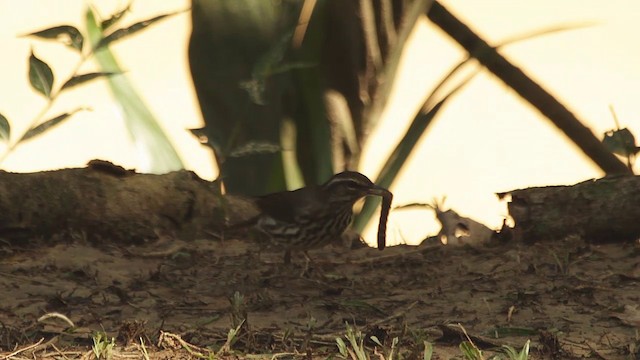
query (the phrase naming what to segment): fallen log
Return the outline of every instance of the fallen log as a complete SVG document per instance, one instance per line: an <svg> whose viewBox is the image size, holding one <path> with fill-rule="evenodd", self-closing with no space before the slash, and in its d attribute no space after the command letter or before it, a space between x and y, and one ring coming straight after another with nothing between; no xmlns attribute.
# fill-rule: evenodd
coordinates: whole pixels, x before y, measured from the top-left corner
<svg viewBox="0 0 640 360"><path fill-rule="evenodd" d="M162 175L140 174L103 161L94 160L85 168L76 168L34 173L12 173L0 171L0 239L12 243L23 243L41 239L49 240L56 235L75 238L79 236L92 241L116 242L134 244L152 240L164 235L178 237L185 240L221 232L226 223L241 221L246 217L254 216L256 210L248 200L232 196L221 196L218 183L202 180L192 171L177 171Z"/></svg>
<svg viewBox="0 0 640 360"><path fill-rule="evenodd" d="M640 238L640 176L614 175L595 180L589 180L570 186L555 186L537 187L515 190L497 194L501 199L510 196L508 210L515 223L513 231L515 237L527 242L536 242L546 240L558 240L571 235L582 236L586 241L601 242L619 242L634 241Z"/></svg>

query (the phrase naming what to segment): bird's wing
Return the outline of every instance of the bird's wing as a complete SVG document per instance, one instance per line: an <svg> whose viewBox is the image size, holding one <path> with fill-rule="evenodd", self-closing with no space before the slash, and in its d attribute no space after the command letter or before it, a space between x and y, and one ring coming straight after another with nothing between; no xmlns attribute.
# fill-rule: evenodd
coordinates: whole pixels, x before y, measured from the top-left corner
<svg viewBox="0 0 640 360"><path fill-rule="evenodd" d="M283 192L265 195L257 200L257 204L262 211L262 215L267 215L277 221L285 222L289 223L298 222L300 218L308 218L313 217L324 204L325 199L319 199L322 195L322 191L315 186L311 187L307 187L293 191Z"/></svg>

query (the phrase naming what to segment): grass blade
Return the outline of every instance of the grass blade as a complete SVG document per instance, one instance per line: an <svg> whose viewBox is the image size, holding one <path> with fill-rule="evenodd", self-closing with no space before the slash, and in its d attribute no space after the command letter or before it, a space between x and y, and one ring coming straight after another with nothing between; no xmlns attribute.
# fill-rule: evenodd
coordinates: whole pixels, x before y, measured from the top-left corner
<svg viewBox="0 0 640 360"><path fill-rule="evenodd" d="M430 122L435 116L447 99L470 81L480 70L476 70L463 81L440 101L432 107L431 106L438 94L453 77L472 61L473 57L468 56L452 68L434 88L426 100L422 111L414 119L411 125L390 156L378 177L376 184L385 187L390 187L398 173ZM496 46L498 48L517 42L552 33L571 30L582 27L592 26L590 23L567 26L559 26L512 37ZM375 211L380 202L379 198L368 198L361 212L354 221L354 229L360 233L366 225Z"/></svg>
<svg viewBox="0 0 640 360"><path fill-rule="evenodd" d="M428 109L428 104L434 96L434 92L427 100L423 108L414 119L403 137L387 160L375 182L379 186L389 188L402 167L429 125L447 101L474 77L477 72L470 75L432 107ZM380 202L379 198L367 198L364 206L361 212L354 221L354 228L357 232L361 232L372 216Z"/></svg>
<svg viewBox="0 0 640 360"><path fill-rule="evenodd" d="M403 18L402 23L397 40L390 52L384 68L384 74L380 74L384 80L377 89L373 97L373 101L368 119L368 127L372 128L377 124L389 98L393 87L403 51L411 33L415 27L417 21L433 4L434 0L416 0L410 5L409 9Z"/></svg>
<svg viewBox="0 0 640 360"><path fill-rule="evenodd" d="M164 173L184 168L183 164L171 143L153 115L123 72L113 54L106 46L95 52L95 57L103 72L111 72L119 74L108 77L108 84L114 97L117 101L122 111L127 128L133 140L139 156L143 161L139 166L141 171L156 173ZM86 24L92 45L96 46L103 40L103 34L92 10L88 9L86 16Z"/></svg>

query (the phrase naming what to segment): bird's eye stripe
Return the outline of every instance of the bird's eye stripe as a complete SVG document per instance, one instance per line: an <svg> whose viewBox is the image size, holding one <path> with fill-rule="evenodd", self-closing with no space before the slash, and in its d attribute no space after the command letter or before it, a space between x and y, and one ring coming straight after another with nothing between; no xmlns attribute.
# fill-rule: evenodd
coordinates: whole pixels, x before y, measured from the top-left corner
<svg viewBox="0 0 640 360"><path fill-rule="evenodd" d="M336 174L323 185L326 188L332 188L336 186L342 187L346 187L351 189L368 188L374 184L367 177L359 173L346 171L342 173Z"/></svg>
<svg viewBox="0 0 640 360"><path fill-rule="evenodd" d="M367 185L371 182L367 181L358 179L348 178L334 178L329 181L329 184L338 183L350 183L356 185Z"/></svg>
<svg viewBox="0 0 640 360"><path fill-rule="evenodd" d="M335 179L326 184L329 186L334 186L339 184L343 184L347 186L357 187L368 186L368 184L363 184L352 179Z"/></svg>

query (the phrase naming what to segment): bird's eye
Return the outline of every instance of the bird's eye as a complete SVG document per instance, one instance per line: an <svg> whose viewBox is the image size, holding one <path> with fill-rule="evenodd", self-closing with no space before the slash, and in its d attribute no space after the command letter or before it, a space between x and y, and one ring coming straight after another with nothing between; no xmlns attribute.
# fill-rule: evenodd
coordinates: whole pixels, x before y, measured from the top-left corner
<svg viewBox="0 0 640 360"><path fill-rule="evenodd" d="M349 182L346 184L349 189L356 189L360 188L359 184L354 182Z"/></svg>

